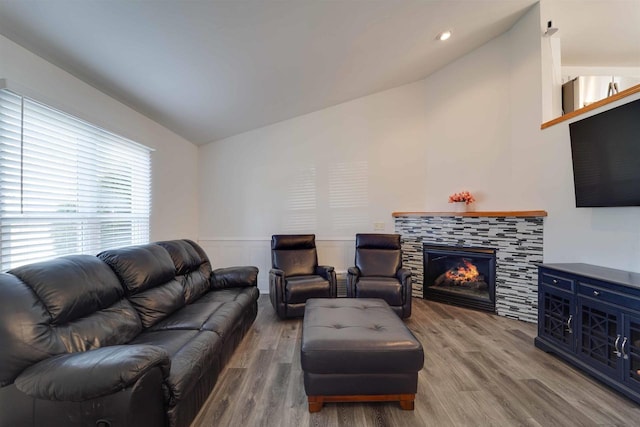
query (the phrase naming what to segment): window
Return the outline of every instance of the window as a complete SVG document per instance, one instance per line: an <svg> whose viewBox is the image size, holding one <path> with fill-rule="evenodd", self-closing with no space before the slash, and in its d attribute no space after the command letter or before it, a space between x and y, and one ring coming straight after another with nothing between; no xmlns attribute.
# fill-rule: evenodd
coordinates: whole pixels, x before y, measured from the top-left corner
<svg viewBox="0 0 640 427"><path fill-rule="evenodd" d="M25 264L68 254L95 254L108 248L145 243L149 241L150 189L150 149L134 142L118 136L83 121L7 90L0 90L0 270L4 271Z"/></svg>

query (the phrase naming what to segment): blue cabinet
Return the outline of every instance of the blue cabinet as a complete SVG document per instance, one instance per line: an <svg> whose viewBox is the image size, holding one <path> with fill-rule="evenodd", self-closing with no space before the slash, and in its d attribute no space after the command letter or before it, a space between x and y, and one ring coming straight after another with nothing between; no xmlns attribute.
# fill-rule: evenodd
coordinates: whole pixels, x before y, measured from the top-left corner
<svg viewBox="0 0 640 427"><path fill-rule="evenodd" d="M640 274L585 264L544 264L539 266L538 291L538 335L535 340L535 345L542 350L554 353L568 362L585 371L634 400L640 403Z"/></svg>

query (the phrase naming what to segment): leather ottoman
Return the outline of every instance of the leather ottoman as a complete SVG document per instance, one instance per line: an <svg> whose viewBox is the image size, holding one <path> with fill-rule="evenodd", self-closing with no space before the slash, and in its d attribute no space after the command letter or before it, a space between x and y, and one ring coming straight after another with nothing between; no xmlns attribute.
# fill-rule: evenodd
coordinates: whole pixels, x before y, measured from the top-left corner
<svg viewBox="0 0 640 427"><path fill-rule="evenodd" d="M422 345L383 299L307 299L304 317L301 351L301 362L310 412L319 412L325 402L371 401L399 401L402 409L412 410L417 389L418 373L423 368L424 358Z"/></svg>

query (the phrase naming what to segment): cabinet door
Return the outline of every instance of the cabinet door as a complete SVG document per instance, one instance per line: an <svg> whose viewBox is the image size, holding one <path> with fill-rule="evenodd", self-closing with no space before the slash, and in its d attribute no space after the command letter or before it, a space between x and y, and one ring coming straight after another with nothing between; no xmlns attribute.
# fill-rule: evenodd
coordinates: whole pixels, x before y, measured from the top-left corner
<svg viewBox="0 0 640 427"><path fill-rule="evenodd" d="M542 286L539 290L539 319L538 332L540 336L569 351L573 351L574 345L574 332L573 328L575 315L575 297L570 293L550 288L547 286Z"/></svg>
<svg viewBox="0 0 640 427"><path fill-rule="evenodd" d="M578 298L578 314L579 323L576 346L577 353L580 358L597 369L613 378L619 378L619 367L621 362L620 351L620 346L623 341L620 310L614 307L588 298Z"/></svg>
<svg viewBox="0 0 640 427"><path fill-rule="evenodd" d="M640 392L640 317L624 313L624 337L622 343L620 343L624 365L623 380L627 386Z"/></svg>

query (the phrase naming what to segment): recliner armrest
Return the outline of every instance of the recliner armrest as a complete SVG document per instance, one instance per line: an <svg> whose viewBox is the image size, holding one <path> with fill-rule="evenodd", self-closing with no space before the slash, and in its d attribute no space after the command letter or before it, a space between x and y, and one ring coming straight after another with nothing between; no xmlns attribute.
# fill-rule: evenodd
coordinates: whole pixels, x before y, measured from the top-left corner
<svg viewBox="0 0 640 427"><path fill-rule="evenodd" d="M257 286L258 268L254 266L243 266L239 267L232 267L216 269L211 274L211 287L215 289L241 287Z"/></svg>
<svg viewBox="0 0 640 427"><path fill-rule="evenodd" d="M160 347L149 345L117 345L83 352L59 355L44 360L26 369L15 379L16 389L34 398L58 401L67 401L80 402L108 395L122 390L133 384L147 372L157 367L161 369L164 378L168 377L171 363L168 353Z"/></svg>
<svg viewBox="0 0 640 427"><path fill-rule="evenodd" d="M351 275L358 277L359 277L361 273L358 267L353 266L348 268L348 274Z"/></svg>
<svg viewBox="0 0 640 427"><path fill-rule="evenodd" d="M272 275L281 277L282 278L286 277L285 276L285 272L282 270L274 268L273 267L270 271L270 276Z"/></svg>
<svg viewBox="0 0 640 427"><path fill-rule="evenodd" d="M329 282L330 286L330 293L332 298L335 298L337 295L337 279L334 267L332 266L316 266L315 274L319 275Z"/></svg>
<svg viewBox="0 0 640 427"><path fill-rule="evenodd" d="M348 268L347 280L347 284L346 288L347 292L347 297L352 298L356 298L356 283L359 278L361 273L359 268L355 266Z"/></svg>
<svg viewBox="0 0 640 427"><path fill-rule="evenodd" d="M409 269L404 268L400 268L396 273L396 277L401 283L405 284L408 277L409 278L410 278L412 273Z"/></svg>
<svg viewBox="0 0 640 427"><path fill-rule="evenodd" d="M316 266L316 269L315 274L322 276L325 279L330 281L331 279L331 275L335 270L333 266Z"/></svg>

